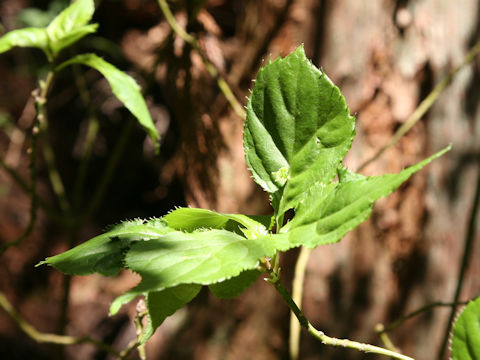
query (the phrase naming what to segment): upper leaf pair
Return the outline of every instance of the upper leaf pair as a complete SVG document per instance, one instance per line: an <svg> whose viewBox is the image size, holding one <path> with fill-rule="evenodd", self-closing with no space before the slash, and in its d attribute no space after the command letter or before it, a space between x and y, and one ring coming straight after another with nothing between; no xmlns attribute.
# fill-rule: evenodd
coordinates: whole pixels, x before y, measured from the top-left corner
<svg viewBox="0 0 480 360"><path fill-rule="evenodd" d="M52 63L57 54L63 49L71 45L86 35L95 32L98 26L97 24L89 24L95 9L93 0L77 0L55 17L46 28L26 28L11 31L0 38L0 53L7 51L16 46L23 47L34 47L42 49L51 63ZM158 152L158 140L159 136L138 85L135 80L109 63L94 54L83 54L70 59L58 66L54 70L59 71L69 65L76 64L82 64L93 68L100 72L107 80L114 94L137 119L147 132L153 141Z"/></svg>
<svg viewBox="0 0 480 360"><path fill-rule="evenodd" d="M23 47L36 47L42 49L49 59L55 57L61 50L77 41L86 35L95 32L98 26L97 24L88 24L92 17L95 9L93 0L78 0L64 10L45 28L34 28L34 27L15 30L8 33L0 39L0 53L7 51L16 46Z"/></svg>

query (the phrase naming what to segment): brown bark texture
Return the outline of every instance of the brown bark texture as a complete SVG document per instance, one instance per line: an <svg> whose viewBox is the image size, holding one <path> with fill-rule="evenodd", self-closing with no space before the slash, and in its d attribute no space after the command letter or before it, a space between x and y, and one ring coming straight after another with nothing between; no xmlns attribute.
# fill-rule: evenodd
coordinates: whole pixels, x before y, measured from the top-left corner
<svg viewBox="0 0 480 360"><path fill-rule="evenodd" d="M93 336L121 350L134 336L135 301L111 319L107 314L110 301L137 283L138 277L126 272L112 278L93 276L71 278L70 286L64 276L50 268L32 268L38 262L98 234L106 225L135 217L161 216L175 206L201 207L229 213L268 214L271 210L267 196L253 181L245 163L242 141L244 123L231 108L196 52L170 29L155 1L145 0L100 1L94 20L100 23L99 35L107 39L109 46L97 39L80 43L77 47L97 46L107 59L128 72L142 85L152 115L162 136L161 153L157 157L141 129L135 127L102 202L94 216L75 230L52 218L42 207L33 233L21 245L9 249L0 258L0 289L27 320L41 331ZM390 139L430 91L462 60L470 47L480 40L480 1L414 0L361 1L357 0L213 0L168 2L179 24L197 38L201 49L220 72L244 106L256 72L265 60L288 54L303 43L308 57L341 89L356 120L356 139L344 162L351 169L356 169ZM478 57L458 73L427 114L399 142L361 172L368 175L397 172L452 143L452 150L429 165L387 198L377 202L371 218L334 245L320 246L312 252L307 266L303 302L304 313L314 326L331 336L382 345L374 329L378 323L387 324L429 303L453 301L469 229L479 218L470 220L480 176L480 61ZM146 346L148 359L288 359L288 309L273 287L261 279L234 300L220 300L204 289L192 303L166 320ZM81 73L91 94L86 109L70 76L57 79L49 104L50 134L68 197L72 195L83 148L89 114L95 113L101 121L83 194L71 216L82 215L128 116L111 96L106 82L91 70ZM35 109L28 99L43 61L36 50L16 49L0 56L0 152L2 160L28 181L28 148ZM437 359L451 308L441 306L414 317L391 332L391 340L403 353L418 359ZM28 338L4 312L0 311L0 353L11 359L39 358L111 359L92 345L76 345L61 350L53 345L40 345ZM4 170L0 170L0 243L11 241L28 225L29 197ZM352 350L327 347L302 331L300 359L381 359ZM480 295L480 228L473 226L474 231L460 302ZM20 26L16 17L26 6L46 8L49 1L5 0L0 3L0 22L6 31ZM51 208L58 209L43 158L39 157L38 193ZM298 249L282 255L283 282L289 289Z"/></svg>

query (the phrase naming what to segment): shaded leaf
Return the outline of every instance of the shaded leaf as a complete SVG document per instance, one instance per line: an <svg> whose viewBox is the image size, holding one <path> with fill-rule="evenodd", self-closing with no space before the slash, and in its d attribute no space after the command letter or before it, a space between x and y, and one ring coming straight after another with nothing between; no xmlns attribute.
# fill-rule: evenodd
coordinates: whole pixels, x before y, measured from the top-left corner
<svg viewBox="0 0 480 360"><path fill-rule="evenodd" d="M282 59L277 59L259 70L247 107L247 116L244 132L244 145L246 160L256 182L271 194L272 202L278 218L287 210L296 207L309 189L319 184L327 184L335 177L337 168L351 145L354 134L354 118L350 115L344 98L338 89L325 74L318 69L306 58L302 45L296 51Z"/></svg>
<svg viewBox="0 0 480 360"><path fill-rule="evenodd" d="M157 238L172 230L168 228L164 222L158 219L154 219L147 222L140 220L136 220L125 222L112 228L107 232L83 243L61 254L48 258L37 265L48 264L67 274L74 275L88 275L96 272L106 276L114 275L120 271L124 266L123 262L126 250L130 247L132 242L142 240Z"/></svg>
<svg viewBox="0 0 480 360"><path fill-rule="evenodd" d="M214 284L209 285L209 289L219 298L234 298L237 296L249 287L256 281L260 274L259 270L248 270L241 273L237 276L227 280Z"/></svg>
<svg viewBox="0 0 480 360"><path fill-rule="evenodd" d="M480 297L478 297L469 303L458 318L454 325L452 341L452 360L480 360Z"/></svg>
<svg viewBox="0 0 480 360"><path fill-rule="evenodd" d="M201 285L191 284L185 284L170 288L160 291L148 293L146 297L146 303L148 310L148 322L145 327L143 335L140 341L140 345L144 343L153 335L155 331L163 322L166 318L171 315L191 301L198 293L201 289Z"/></svg>
<svg viewBox="0 0 480 360"><path fill-rule="evenodd" d="M145 129L154 142L158 150L158 140L159 136L151 117L144 99L141 93L139 86L133 78L106 61L94 54L81 54L61 64L56 70L60 70L69 65L74 64L82 64L93 68L100 72L107 80L112 89L113 93L136 118Z"/></svg>
<svg viewBox="0 0 480 360"><path fill-rule="evenodd" d="M288 233L291 244L303 245L309 248L313 248L319 245L337 242L349 231L368 218L371 212L374 202L380 198L386 196L397 188L413 174L434 159L440 156L451 148L447 147L436 154L408 168L397 174L390 174L373 177L367 177L343 171L340 177L341 181L326 185L319 184L308 191L304 201L299 204L295 212L295 217L281 229L281 233Z"/></svg>

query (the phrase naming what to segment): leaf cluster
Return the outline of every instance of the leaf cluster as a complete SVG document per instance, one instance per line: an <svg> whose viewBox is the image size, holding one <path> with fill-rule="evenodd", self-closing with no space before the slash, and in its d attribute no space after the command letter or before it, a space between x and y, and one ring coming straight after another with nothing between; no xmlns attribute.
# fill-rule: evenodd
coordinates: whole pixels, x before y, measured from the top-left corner
<svg viewBox="0 0 480 360"><path fill-rule="evenodd" d="M159 136L149 112L139 86L134 79L111 64L92 53L78 55L54 67L57 57L61 51L75 43L87 35L96 32L98 24L90 23L95 10L94 0L77 0L61 12L45 27L29 27L10 31L0 38L0 54L16 47L32 47L41 49L46 56L53 70L57 72L73 64L81 64L92 68L100 72L107 80L114 94L137 119L152 139L158 149L158 140Z"/></svg>
<svg viewBox="0 0 480 360"><path fill-rule="evenodd" d="M288 56L271 61L260 70L248 101L244 135L244 146L247 163L255 181L270 195L273 211L272 216L249 216L238 214L223 214L204 209L178 208L160 219L127 221L64 253L46 259L42 264L49 264L68 274L83 275L97 272L104 275L113 275L124 268L139 274L142 279L139 284L115 300L109 309L113 315L122 305L140 295L146 296L149 324L140 342L146 342L163 320L195 297L202 286L208 286L212 292L221 298L235 297L253 283L262 271L268 269L269 259L275 257L278 252L301 246L313 247L337 242L349 231L368 218L376 200L389 194L430 161L446 152L448 148L396 174L368 177L353 173L342 165L342 160L351 146L355 132L355 118L351 116L345 100L340 91L327 76L307 59L302 46ZM90 65L99 61L78 57L71 61ZM284 224L283 217L288 210L294 210L294 219Z"/></svg>

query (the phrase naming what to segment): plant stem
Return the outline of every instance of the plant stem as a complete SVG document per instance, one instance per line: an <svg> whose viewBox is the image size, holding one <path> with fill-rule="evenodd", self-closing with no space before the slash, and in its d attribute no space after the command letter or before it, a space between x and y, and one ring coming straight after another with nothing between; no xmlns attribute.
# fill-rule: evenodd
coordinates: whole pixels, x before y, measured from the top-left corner
<svg viewBox="0 0 480 360"><path fill-rule="evenodd" d="M312 250L302 246L297 260L294 273L294 277L292 285L292 300L301 308L303 294L303 290L306 268L311 251ZM291 311L290 318L289 350L291 360L297 360L299 356L300 338L300 332L301 328L295 317L295 314Z"/></svg>
<svg viewBox="0 0 480 360"><path fill-rule="evenodd" d="M46 165L47 165L48 173L51 185L54 193L60 206L60 208L64 213L68 213L70 209L70 205L67 198L65 188L56 164L55 154L53 149L48 131L48 119L46 115L40 123L40 129L43 141L42 146L43 153Z"/></svg>
<svg viewBox="0 0 480 360"><path fill-rule="evenodd" d="M469 220L468 227L465 239L462 260L460 265L458 281L454 297L452 302L456 305L460 296L463 285L464 278L469 265L472 253L476 231L476 221L480 199L480 166L478 166L477 183ZM443 341L439 352L438 359L441 360L443 359L446 351L452 325L455 318L456 310L456 306L453 304L446 327Z"/></svg>
<svg viewBox="0 0 480 360"><path fill-rule="evenodd" d="M79 167L76 181L75 181L73 193L73 205L75 210L77 210L81 207L82 197L82 193L93 149L93 146L99 130L100 126L98 118L96 115L92 105L90 95L87 88L86 82L79 70L78 64L73 64L72 68L76 85L80 95L83 104L88 110L89 115L88 124L83 150L82 158Z"/></svg>
<svg viewBox="0 0 480 360"><path fill-rule="evenodd" d="M301 311L288 292L281 283L279 278L276 274L270 273L270 277L266 280L271 283L280 294L291 310L297 318L301 326L305 328L308 332L310 334L326 345L354 349L366 353L373 353L388 356L395 359L404 360L413 360L413 358L409 357L393 351L372 345L349 340L347 339L340 339L328 336L321 331L314 328Z"/></svg>
<svg viewBox="0 0 480 360"><path fill-rule="evenodd" d="M447 303L441 302L435 302L426 305L418 309L399 318L390 324L385 327L383 324L379 324L376 329L376 332L380 335L387 332L391 331L403 324L407 320L418 315L430 310L436 307L449 307L461 305L466 305L468 302Z"/></svg>
<svg viewBox="0 0 480 360"><path fill-rule="evenodd" d="M473 61L480 52L480 40L468 52L461 63L450 72L441 82L437 84L427 97L423 100L406 121L395 133L390 139L388 143L383 146L370 158L364 162L358 167L357 172L360 171L380 157L385 151L396 144L426 113L432 106L446 87L450 84L457 73L466 65Z"/></svg>
<svg viewBox="0 0 480 360"><path fill-rule="evenodd" d="M130 118L125 125L119 138L108 161L108 163L97 188L94 194L89 206L82 217L79 222L80 224L84 223L93 215L100 205L104 198L107 189L112 177L124 151L129 139L132 128L133 129L135 122Z"/></svg>
<svg viewBox="0 0 480 360"><path fill-rule="evenodd" d="M10 247L19 245L33 230L36 220L38 201L38 197L36 191L37 173L36 168L37 146L39 133L43 123L46 121L47 112L46 111L47 96L50 88L53 82L54 74L51 70L47 75L46 80L40 83L39 87L31 93L34 98L36 111L36 116L32 132L31 148L29 150L29 160L30 182L30 186L27 188L31 199L29 219L29 223L23 233L14 241L3 244L0 248L0 255ZM20 185L25 183L15 176L15 172L9 172L10 174ZM4 169L8 169L5 163L4 165Z"/></svg>
<svg viewBox="0 0 480 360"><path fill-rule="evenodd" d="M89 343L102 350L119 357L118 352L110 346L100 341L98 341L88 337L83 337L79 338L70 336L65 336L40 332L27 322L14 308L5 296L3 292L0 292L0 306L12 319L21 329L24 332L32 339L39 343L48 343L62 345L71 345Z"/></svg>
<svg viewBox="0 0 480 360"><path fill-rule="evenodd" d="M208 73L216 80L219 88L236 114L244 120L246 116L245 110L234 94L227 82L221 75L219 71L209 60L198 44L196 38L192 35L183 30L176 20L169 7L166 0L158 0L159 7L163 13L166 20L172 29L178 36L192 47L200 56Z"/></svg>

